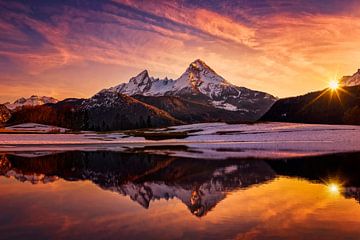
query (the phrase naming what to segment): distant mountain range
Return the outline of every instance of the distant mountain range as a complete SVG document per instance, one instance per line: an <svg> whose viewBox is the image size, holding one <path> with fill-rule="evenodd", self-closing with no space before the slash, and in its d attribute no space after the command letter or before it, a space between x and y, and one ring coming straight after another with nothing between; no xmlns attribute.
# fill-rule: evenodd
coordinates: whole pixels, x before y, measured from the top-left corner
<svg viewBox="0 0 360 240"><path fill-rule="evenodd" d="M157 127L175 125L179 124L205 122L245 122L254 121L261 117L277 99L266 93L235 86L224 79L202 61L196 59L177 80L165 79L157 79L150 77L147 71L143 71L135 77L131 78L129 82L107 89L102 90L89 99L67 99L58 102L54 99L44 105L36 104L40 102L30 100L31 104L25 104L21 106L17 103L12 105L14 110L8 124L30 122L55 125L74 129L95 130L99 131L125 129ZM30 101L21 99L21 104Z"/></svg>
<svg viewBox="0 0 360 240"><path fill-rule="evenodd" d="M42 97L34 95L30 96L32 97L26 98L21 98L12 103L4 103L5 106L10 110L15 110L16 108L20 108L24 106L37 106L46 104L51 103L57 103L58 101L57 99L50 97L42 96Z"/></svg>
<svg viewBox="0 0 360 240"><path fill-rule="evenodd" d="M184 73L177 80L161 79L156 79L149 76L148 71L145 70L133 78L131 78L129 82L101 91L102 93L109 92L115 92L133 96L139 95L146 96L175 96L183 99L195 101L217 108L232 111L236 111L241 113L248 118L254 120L267 110L276 99L272 96L268 94L233 85L220 76L205 63L199 59L191 63Z"/></svg>
<svg viewBox="0 0 360 240"><path fill-rule="evenodd" d="M44 104L57 103L58 101L57 99L50 97L42 96L42 97L34 95L28 98L23 98L18 99L12 103L8 102L4 103L5 104L0 104L0 124L2 124L8 121L11 117L12 112L15 112L20 110L24 107L32 107L44 105Z"/></svg>
<svg viewBox="0 0 360 240"><path fill-rule="evenodd" d="M286 98L278 100L260 120L265 121L293 122L304 123L340 124L345 124L360 125L360 69L351 76L344 76L339 81L339 88L335 90L327 89L320 91L309 93L301 96Z"/></svg>
<svg viewBox="0 0 360 240"><path fill-rule="evenodd" d="M278 100L269 94L233 85L220 76L205 63L198 59L191 63L184 73L177 80L153 78L146 69L126 83L102 90L89 99L67 99L60 101L50 97L41 97L33 96L27 99L21 98L12 104L8 103L4 105L12 112L0 107L0 122L6 122L10 124L30 122L55 125L74 129L104 131L113 130L158 127L205 122L231 122L235 123L260 121L274 121L335 124L360 124L360 70L351 76L345 76L340 79L340 88L336 90L327 89L300 96Z"/></svg>
<svg viewBox="0 0 360 240"><path fill-rule="evenodd" d="M349 87L343 87L335 91L328 89L322 91L314 92L301 96L281 99L276 102L271 108L261 119L263 121L291 122L306 123L338 124L360 124L360 85Z"/></svg>
<svg viewBox="0 0 360 240"><path fill-rule="evenodd" d="M355 86L360 85L360 69L358 69L358 71L354 74L351 76L345 76L340 79L340 84L344 86Z"/></svg>

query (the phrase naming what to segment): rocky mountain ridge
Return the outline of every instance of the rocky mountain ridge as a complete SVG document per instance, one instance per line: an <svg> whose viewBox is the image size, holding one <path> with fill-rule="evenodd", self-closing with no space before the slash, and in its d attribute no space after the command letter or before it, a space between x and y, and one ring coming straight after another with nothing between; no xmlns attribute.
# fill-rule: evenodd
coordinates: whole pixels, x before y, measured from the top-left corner
<svg viewBox="0 0 360 240"><path fill-rule="evenodd" d="M18 99L12 103L6 103L4 104L8 109L13 110L20 108L24 106L37 106L52 103L57 103L58 101L58 100L52 97L42 96L33 95L28 98L24 98L24 97Z"/></svg>
<svg viewBox="0 0 360 240"><path fill-rule="evenodd" d="M229 122L236 123L256 121L273 104L276 99L268 94L233 85L220 76L201 60L195 60L177 80L165 79L160 80L149 76L146 70L134 77L130 81L111 88L102 90L90 98L86 99L67 99L60 101L49 98L39 100L35 95L30 100L22 99L14 103L11 108L14 109L11 117L7 123L14 124L30 122L51 125L80 130L87 130L104 131L158 127L205 122Z"/></svg>
<svg viewBox="0 0 360 240"><path fill-rule="evenodd" d="M219 109L223 109L229 111L243 112L245 114L249 112L253 113L259 117L272 105L276 98L269 94L262 92L256 91L243 87L239 87L227 81L219 75L204 62L200 58L191 63L184 73L177 80L167 79L161 79L150 77L147 70L143 71L136 76L130 79L128 83L123 83L111 88L102 90L101 93L110 92L116 92L132 96L136 95L149 96L174 96L207 104Z"/></svg>

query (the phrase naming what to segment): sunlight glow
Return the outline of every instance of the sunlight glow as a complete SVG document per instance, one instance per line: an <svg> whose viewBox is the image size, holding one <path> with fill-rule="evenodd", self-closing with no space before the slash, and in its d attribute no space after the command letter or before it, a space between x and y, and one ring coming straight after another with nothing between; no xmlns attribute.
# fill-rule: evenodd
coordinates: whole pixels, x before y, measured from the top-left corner
<svg viewBox="0 0 360 240"><path fill-rule="evenodd" d="M339 84L338 81L333 80L329 82L329 88L332 90L337 90L339 88Z"/></svg>
<svg viewBox="0 0 360 240"><path fill-rule="evenodd" d="M327 185L328 191L332 194L339 194L340 192L340 185L335 183L331 183Z"/></svg>

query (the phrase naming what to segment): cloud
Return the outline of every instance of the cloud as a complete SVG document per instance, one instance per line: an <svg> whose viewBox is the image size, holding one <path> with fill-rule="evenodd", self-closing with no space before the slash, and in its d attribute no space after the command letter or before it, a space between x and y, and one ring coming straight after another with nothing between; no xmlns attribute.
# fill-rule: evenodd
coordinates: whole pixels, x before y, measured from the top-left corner
<svg viewBox="0 0 360 240"><path fill-rule="evenodd" d="M334 75L350 74L356 70L360 64L353 59L360 59L359 6L352 0L347 6L336 0L327 4L322 1L312 4L306 1L229 1L222 1L220 5L212 1L199 2L185 1L155 1L117 0L87 4L66 2L61 5L54 3L40 5L35 2L31 3L11 2L7 4L1 3L0 30L5 33L0 38L0 68L13 78L13 82L28 80L27 86L29 91L45 80L49 71L60 81L70 78L76 80L74 74L70 76L64 69L70 68L85 71L81 66L87 62L98 63L98 73L88 79L88 84L84 86L84 81L80 80L72 86L79 89L88 88L89 82L93 89L82 93L84 95L94 93L102 82L113 84L126 81L133 75L145 68L149 69L153 75L161 77L167 76L175 78L181 74L190 62L197 58L201 58L227 79L235 84L269 92L278 96L289 96L325 87L325 81ZM121 69L132 69L133 73L125 71L117 76L105 73L111 66L117 66ZM0 84L8 86L6 77L0 77ZM72 92L67 89L63 89L59 92ZM0 94L0 99L5 99L4 94Z"/></svg>
<svg viewBox="0 0 360 240"><path fill-rule="evenodd" d="M168 21L172 21L188 28L193 28L218 40L232 41L236 43L247 45L251 45L252 38L254 37L254 30L247 26L228 17L212 11L202 8L188 8L176 2L153 1L145 2L147 3L136 1L123 1L119 0L115 2L125 2L131 6L144 11L150 12Z"/></svg>

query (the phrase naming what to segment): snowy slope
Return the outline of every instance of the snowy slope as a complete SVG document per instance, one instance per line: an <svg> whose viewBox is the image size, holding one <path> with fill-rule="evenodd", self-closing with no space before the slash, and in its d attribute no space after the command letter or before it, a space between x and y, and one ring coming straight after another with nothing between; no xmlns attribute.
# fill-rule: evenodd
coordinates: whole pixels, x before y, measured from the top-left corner
<svg viewBox="0 0 360 240"><path fill-rule="evenodd" d="M19 107L26 106L35 106L42 105L50 103L57 103L58 101L57 99L50 97L43 96L41 97L34 95L30 97L26 99L27 98L21 98L12 103L6 103L5 105L8 109L13 110Z"/></svg>
<svg viewBox="0 0 360 240"><path fill-rule="evenodd" d="M135 95L137 94L155 96L164 95L168 92L171 91L174 85L175 81L167 79L168 78L162 79L157 79L150 77L147 70L144 70L136 76L130 79L128 83L124 83L114 87L107 89L103 90L102 92L106 91L122 93L128 95Z"/></svg>
<svg viewBox="0 0 360 240"><path fill-rule="evenodd" d="M341 84L345 86L355 86L360 85L360 69L358 69L358 71L356 73L351 76L344 76L340 81Z"/></svg>
<svg viewBox="0 0 360 240"><path fill-rule="evenodd" d="M156 149L143 149L148 153L152 153L204 159L223 159L228 157L239 158L257 157L270 158L277 158L320 155L344 152L360 152L360 126L342 125L330 125L283 123L239 124L211 123L203 123L201 124L184 125L163 129L146 130L148 133L155 132L189 132L188 137L181 139L171 138L164 140L147 140L141 136L131 136L124 132L105 133L101 134L92 132L77 134L0 134L0 151L4 152L45 151L101 150L122 151L137 148L153 146L166 146L170 148ZM188 151L172 149L173 145L188 147Z"/></svg>
<svg viewBox="0 0 360 240"><path fill-rule="evenodd" d="M197 60L190 64L190 65L187 69L177 80L161 79L150 77L147 70L143 71L136 76L130 79L128 83L124 83L109 89L102 91L114 91L129 95L136 95L136 94L148 96L176 95L183 93L193 93L200 92L210 97L210 98L218 96L224 87L233 86L220 76L216 74L214 70L213 70L202 61L201 60Z"/></svg>
<svg viewBox="0 0 360 240"><path fill-rule="evenodd" d="M187 91L196 93L198 91L212 99L218 97L221 93L223 89L227 87L231 87L231 84L229 83L219 75L202 61L201 60L197 60L190 64L190 65L184 73L177 79L175 83L172 91L175 93L183 93Z"/></svg>

